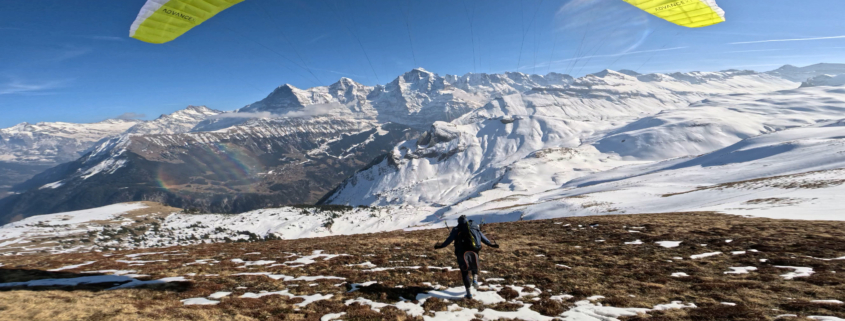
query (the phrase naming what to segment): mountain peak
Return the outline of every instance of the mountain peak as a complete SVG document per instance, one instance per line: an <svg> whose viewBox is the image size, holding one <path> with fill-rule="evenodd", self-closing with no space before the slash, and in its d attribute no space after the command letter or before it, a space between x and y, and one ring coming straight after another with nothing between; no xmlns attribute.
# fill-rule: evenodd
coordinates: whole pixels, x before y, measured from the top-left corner
<svg viewBox="0 0 845 321"><path fill-rule="evenodd" d="M422 68L415 68L405 73L400 76L402 78L408 79L409 76L414 77L412 76L421 77L430 77L434 76L434 73L428 71Z"/></svg>
<svg viewBox="0 0 845 321"><path fill-rule="evenodd" d="M280 91L286 92L300 89L288 83L286 83L278 87L273 92Z"/></svg>
<svg viewBox="0 0 845 321"><path fill-rule="evenodd" d="M605 69L601 71L596 73L592 73L591 75L601 78L604 78L608 76L613 76L621 78L629 77L630 76L634 76L628 74L608 69Z"/></svg>
<svg viewBox="0 0 845 321"><path fill-rule="evenodd" d="M632 70L624 69L622 69L617 72L634 77L641 76L642 74Z"/></svg>
<svg viewBox="0 0 845 321"><path fill-rule="evenodd" d="M183 110L187 110L200 112L211 111L211 109L205 106L199 106L189 105Z"/></svg>
<svg viewBox="0 0 845 321"><path fill-rule="evenodd" d="M341 77L338 81L331 85L329 86L332 87L338 87L336 86L345 87L355 86L354 87L362 86L361 84L357 82L352 79L345 77Z"/></svg>

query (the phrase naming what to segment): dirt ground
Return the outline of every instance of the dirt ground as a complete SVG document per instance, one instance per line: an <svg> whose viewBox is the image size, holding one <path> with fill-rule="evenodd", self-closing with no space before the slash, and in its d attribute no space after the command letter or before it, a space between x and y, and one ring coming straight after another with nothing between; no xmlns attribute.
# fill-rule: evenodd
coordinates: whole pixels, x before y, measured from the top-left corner
<svg viewBox="0 0 845 321"><path fill-rule="evenodd" d="M814 300L845 300L845 222L773 220L706 213L668 214L599 216L489 224L483 227L484 232L501 245L501 249L483 248L480 279L501 278L490 283L521 286L530 285L544 291L536 299L530 298L487 306L476 300L454 301L464 307L512 311L531 301L531 309L549 316L557 316L578 301L597 295L605 297L597 301L608 306L648 308L673 301L696 304L698 308L648 312L627 320L774 320L777 316L794 314L799 317L781 317L777 320L794 320L811 316L833 316L845 319L845 305ZM104 290L116 284L97 284L72 287L0 287L0 320L318 320L326 314L344 312L343 320L421 320L391 306L377 311L364 304L343 304L347 300L362 297L386 303L415 298L416 294L432 290L430 283L451 287L460 285L459 273L430 267L457 267L451 248L434 251L433 245L448 236L444 229L246 243L209 244L181 247L115 252L0 257L0 283L86 276L82 271L133 270L145 280L182 276L189 280L130 289ZM327 254L349 254L298 267L242 264L231 260L284 262L311 254L315 249ZM276 291L286 289L295 295L332 294L330 299L317 301L303 307L295 306L304 299L275 295L253 298L239 298L245 292ZM263 275L233 276L245 272L267 272L292 276L337 276L346 280L278 281ZM180 299L204 297L219 291L233 292L216 306L184 306ZM427 315L446 309L448 303L431 298L423 304ZM368 262L379 267L422 266L418 269L400 269L369 272L358 264ZM813 268L813 275L788 279L783 276L795 270L784 266ZM91 261L95 263L54 273L47 270ZM755 267L747 274L725 274L733 267ZM351 283L379 282L349 294ZM678 247L663 248L657 241L682 241ZM549 298L560 293L574 296L560 302ZM690 256L717 252L721 253L693 260ZM146 252L165 252L135 257L125 255ZM507 299L508 288L498 293ZM680 271L689 276L672 277Z"/></svg>

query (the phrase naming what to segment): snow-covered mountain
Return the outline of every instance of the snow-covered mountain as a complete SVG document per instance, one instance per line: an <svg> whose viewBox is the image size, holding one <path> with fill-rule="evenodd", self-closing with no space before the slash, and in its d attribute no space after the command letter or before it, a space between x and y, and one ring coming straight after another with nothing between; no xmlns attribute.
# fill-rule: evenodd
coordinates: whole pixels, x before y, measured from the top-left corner
<svg viewBox="0 0 845 321"><path fill-rule="evenodd" d="M482 106L494 98L537 88L560 90L574 81L570 76L553 73L544 76L509 73L500 75L472 74L461 76L440 76L422 69L414 69L398 77L388 84L369 87L344 78L329 86L299 89L287 84L279 87L262 100L232 112L225 113L192 107L184 111L133 127L126 133L145 134L112 139L101 144L90 154L67 166L45 173L22 185L35 193L69 193L49 198L61 202L69 201L78 194L109 194L88 205L77 204L67 208L31 200L25 211L45 212L104 205L110 202L156 199L171 205L229 212L284 204L313 203L351 174L401 141L414 138L418 131L436 121L450 121ZM123 186L131 180L139 180L128 189L103 189L98 186ZM183 130L196 122L190 133L173 133L173 127ZM134 174L129 180L125 174L115 175L120 168ZM168 187L162 190L161 182L167 182ZM146 186L143 193L134 190ZM89 186L102 192L88 191Z"/></svg>
<svg viewBox="0 0 845 321"><path fill-rule="evenodd" d="M12 188L28 180L44 170L62 163L73 162L89 152L91 148L105 140L122 135L163 134L174 134L188 132L200 122L221 112L203 107L189 106L188 108L164 115L151 121L113 119L91 124L57 123L20 124L7 129L0 129L0 198L6 197L8 189L25 190L27 185Z"/></svg>
<svg viewBox="0 0 845 321"><path fill-rule="evenodd" d="M290 238L434 227L463 214L490 222L582 215L712 210L745 215L815 219L842 219L845 209L837 199L843 193L845 164L845 92L842 87L800 85L776 76L746 71L703 72L641 75L633 72L604 71L580 78L505 75L427 76L417 69L397 79L398 88L414 88L394 97L418 97L417 104L404 103L387 113L372 90L345 79L333 86L342 90L314 88L299 92L286 85L261 102L206 120L191 132L175 135L135 135L108 141L56 177L41 177L38 187L0 205L17 210L52 212L83 207L71 201L83 197L105 200L102 205L123 201L153 200L184 208L214 204L231 212L256 208L241 215L165 214L158 219L166 233L131 246L157 246L175 244L204 233L218 239L252 234ZM490 97L482 106L452 119L419 102L446 97L459 103L478 102L460 97ZM260 209L317 197L336 185L321 203L340 205L371 205L353 209L316 210L296 207ZM385 114L398 119L411 105L419 108L405 115L439 117L418 137L410 124L384 123ZM31 217L20 224L43 235L56 230ZM222 127L212 131L199 131L203 126ZM20 230L7 228L12 238Z"/></svg>
<svg viewBox="0 0 845 321"><path fill-rule="evenodd" d="M415 131L405 126L358 119L341 119L326 117L307 118L262 118L250 119L238 125L216 131L163 135L123 135L103 142L82 158L47 171L20 185L26 187L27 191L0 201L1 213L46 213L87 208L127 201L150 200L184 208L222 212L240 212L253 209L291 204L313 203L342 180L397 143L415 137Z"/></svg>
<svg viewBox="0 0 845 321"><path fill-rule="evenodd" d="M808 79L802 83L802 87L827 86L841 86L845 85L845 74L841 74L837 75L826 75L816 76Z"/></svg>
<svg viewBox="0 0 845 321"><path fill-rule="evenodd" d="M80 209L127 201L154 200L173 206L219 212L239 212L271 206L314 202L336 187L323 201L338 204L406 204L430 206L455 205L508 181L507 172L532 171L522 160L541 160L545 157L576 159L581 165L565 164L553 181L559 184L590 171L602 171L618 166L707 152L752 135L754 126L739 128L736 133L701 132L701 137L686 138L696 144L677 143L674 148L656 148L642 156L637 148L629 151L611 145L613 135L633 135L633 130L673 121L660 115L709 99L797 88L799 84L774 75L749 71L698 72L644 75L629 71L619 72L607 70L576 79L563 74L527 75L522 73L449 75L442 76L417 68L384 85L365 86L345 78L329 86L301 89L285 84L260 101L235 111L214 115L200 122L188 133L129 136L104 142L93 152L67 166L54 169L28 182L29 191L3 202L0 206L23 215ZM513 177L513 190L538 184L528 179ZM417 129L430 129L417 140ZM710 142L709 134L725 135ZM676 136L683 129L666 130ZM695 125L678 122L678 128Z"/></svg>
<svg viewBox="0 0 845 321"><path fill-rule="evenodd" d="M116 136L124 133L137 134L174 134L188 132L200 122L211 116L222 113L203 106L190 106L185 109L168 114L151 121L111 119L95 123L85 123L45 122L34 124L22 123L9 128L0 129L0 162L30 164L56 164L75 160L87 153L90 148L103 139Z"/></svg>
<svg viewBox="0 0 845 321"><path fill-rule="evenodd" d="M204 106L188 106L188 107L170 114L164 114L154 120L140 123L128 129L125 134L145 135L166 134L176 134L188 132L201 122L210 117L221 114L221 111L211 109Z"/></svg>
<svg viewBox="0 0 845 321"><path fill-rule="evenodd" d="M45 122L34 124L22 123L9 128L0 129L0 161L12 163L41 164L55 164L74 160L79 158L94 144L104 138L117 135L124 132L134 126L138 125L140 121L111 119L100 122L87 124L81 124L57 122Z"/></svg>
<svg viewBox="0 0 845 321"><path fill-rule="evenodd" d="M349 179L323 201L333 204L366 205L410 204L433 204L452 205L488 189L500 182L513 164L546 148L573 148L599 141L622 129L642 127L646 124L662 122L649 120L653 116L687 106L693 102L726 94L759 93L796 87L796 83L772 76L744 71L705 73L652 74L635 77L612 71L604 71L599 76L591 75L577 79L564 89L536 88L526 92L497 98L486 105L451 122L436 122L422 138L395 147L387 158ZM690 151L703 152L723 146L721 141L712 142L702 135L700 145L674 150L659 148L644 158L649 160L683 156ZM596 145L600 150L610 143ZM624 152L613 157L628 156Z"/></svg>
<svg viewBox="0 0 845 321"><path fill-rule="evenodd" d="M358 173L327 198L327 203L362 205L408 204L421 207L446 206L428 213L453 220L459 214L487 218L488 222L611 213L645 213L712 210L730 213L781 218L842 219L845 207L838 199L845 187L845 126L845 95L841 87L817 87L756 94L736 94L713 97L682 108L670 109L606 131L601 131L571 120L554 123L536 116L504 117L496 119L483 119L471 124L462 124L463 118L451 123L438 123L419 141L406 143L394 149L390 158ZM567 134L564 139L544 140L539 137ZM421 214L418 226L434 220Z"/></svg>
<svg viewBox="0 0 845 321"><path fill-rule="evenodd" d="M386 85L366 86L347 78L342 78L332 85L302 89L286 84L277 88L264 99L233 112L206 121L196 127L193 131L207 131L225 128L255 117L269 117L288 116L292 117L326 115L341 118L371 119L384 123L391 122L415 127L424 128L436 121L450 121L472 110L482 106L494 98L504 95L519 93L540 87L561 89L573 81L571 76L554 73L543 75L529 75L521 73L448 75L442 76L418 68L401 75Z"/></svg>
<svg viewBox="0 0 845 321"><path fill-rule="evenodd" d="M836 75L845 74L845 64L839 64L821 63L802 67L798 67L790 65L786 65L772 71L767 72L768 74L773 75L797 82L804 82L811 78L824 75Z"/></svg>

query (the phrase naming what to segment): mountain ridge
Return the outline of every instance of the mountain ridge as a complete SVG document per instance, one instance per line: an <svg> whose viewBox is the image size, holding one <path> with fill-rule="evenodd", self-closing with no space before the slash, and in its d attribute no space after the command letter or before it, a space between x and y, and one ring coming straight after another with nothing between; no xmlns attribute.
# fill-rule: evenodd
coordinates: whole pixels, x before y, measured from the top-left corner
<svg viewBox="0 0 845 321"><path fill-rule="evenodd" d="M609 70L577 78L561 74L531 75L515 72L492 74L438 75L420 68L404 73L385 85L365 86L345 77L330 85L301 89L288 84L280 86L261 100L234 111L209 115L184 134L142 134L124 141L127 146L111 143L100 146L110 157L80 159L72 172L40 178L22 186L25 196L15 195L16 201L6 201L4 206L20 213L41 194L64 188L82 191L94 187L91 183L103 178L98 184L121 190L127 182L107 178L123 172L144 173L140 179L150 189L119 197L120 201L157 200L172 206L195 207L203 211L235 212L270 206L293 204L293 199L281 201L280 191L297 196L298 202L312 203L325 198L328 192L342 189L339 184L385 153L384 161L396 163L407 157L422 160L435 156L446 159L475 148L469 136L460 138L462 130L451 130L448 126L476 126L481 121L521 127L527 121L547 138L541 145L562 141L580 142L579 131L604 131L640 118L723 94L753 93L795 88L799 84L771 74L740 70L642 75L631 71L618 72ZM390 151L394 148L418 149L407 144L427 128L433 129L424 135L435 144L415 153ZM493 186L503 170L491 168L475 177L486 186ZM183 168L178 171L195 174L180 176L173 164L192 164L197 168L208 168L205 174ZM80 204L60 208L64 210L102 205L115 201L106 198L84 205ZM234 206L232 197L266 198L266 200ZM491 160L472 163L479 168L495 163L506 164L514 160ZM511 156L522 157L538 150L532 146ZM227 168L242 167L240 177L226 173ZM292 178L282 180L265 178L281 172ZM168 176L180 177L175 184L166 184ZM279 141L284 141L295 149L285 149ZM313 185L314 177L320 177L322 185ZM235 163L221 167L227 157ZM311 164L319 164L317 172L310 171ZM36 212L52 211L45 208ZM437 201L432 204L450 204Z"/></svg>

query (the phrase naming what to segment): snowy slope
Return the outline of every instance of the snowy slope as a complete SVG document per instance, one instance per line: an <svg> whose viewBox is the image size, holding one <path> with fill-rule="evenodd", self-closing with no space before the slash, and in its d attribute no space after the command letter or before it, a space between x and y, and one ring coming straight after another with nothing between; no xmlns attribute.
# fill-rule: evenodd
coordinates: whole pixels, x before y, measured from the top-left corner
<svg viewBox="0 0 845 321"><path fill-rule="evenodd" d="M810 128L792 129L751 138L701 157L686 157L654 163L627 166L585 176L568 182L553 190L515 197L497 202L487 202L453 211L473 215L501 215L502 219L516 215L524 219L582 215L692 211L717 211L734 214L793 219L837 220L845 219L845 207L839 199L845 190L845 138L845 130L841 127Z"/></svg>
<svg viewBox="0 0 845 321"><path fill-rule="evenodd" d="M134 225L138 218L123 217L123 213L143 207L138 205L121 205L76 212L37 216L0 227L0 251L23 253L42 251L57 253L98 249L172 246L258 237L295 238L364 233L401 229L438 228L462 215L491 222L587 215L699 211L716 211L734 214L779 218L821 220L845 220L845 205L839 200L845 191L845 127L841 119L824 119L812 115L844 114L845 100L832 88L807 88L782 92L784 101L770 100L771 106L781 106L793 96L804 95L807 114L801 114L798 106L786 108L762 120L787 129L770 131L745 139L736 138L736 142L702 155L687 156L658 161L638 160L634 157L602 152L590 144L569 148L546 148L535 151L507 166L502 176L494 186L451 206L429 205L393 205L381 207L333 208L328 209L291 207L256 210L236 215L163 213L153 224ZM82 247L42 242L55 236L90 236L95 241ZM732 97L732 106L757 105L741 107L764 114L758 94ZM428 139L434 141L462 135L457 130L432 132ZM114 237L123 226L134 229L141 227L147 232L131 237ZM789 118L798 125L817 117L813 124L793 128L782 121ZM813 105L809 93L826 103ZM687 109L696 110L709 108L704 103ZM672 136L672 130L654 130ZM678 114L684 115L685 109L677 109ZM664 127L674 128L673 122Z"/></svg>
<svg viewBox="0 0 845 321"><path fill-rule="evenodd" d="M316 208L286 207L257 210L237 215L164 213L151 224L133 225L139 219L121 216L126 212L144 207L137 205L118 205L84 211L36 216L0 227L0 252L23 254L41 251L56 253L121 248L142 248L192 244L258 237L283 239L378 232L401 229L440 228L445 219L451 226L460 214L479 221L496 222L572 216L697 211L716 211L733 214L777 218L815 220L845 220L845 207L840 199L845 191L845 126L829 126L829 121L813 126L788 129L756 136L700 156L683 157L657 162L623 161L617 156L601 154L589 145L573 149L549 149L536 152L511 166L497 188L484 191L478 196L448 207L403 205L396 206L322 209ZM86 235L94 240L90 244L73 246L43 242L53 236L80 237ZM130 237L115 237L123 227L146 232Z"/></svg>
<svg viewBox="0 0 845 321"><path fill-rule="evenodd" d="M550 148L574 148L597 141L644 117L687 106L692 102L723 93L757 93L786 88L794 88L796 84L771 76L741 71L663 75L654 74L635 77L612 71L605 71L601 77L592 75L577 79L565 88L537 88L526 93L510 95L495 99L486 105L449 123L437 121L423 138L397 146L388 158L349 179L323 201L333 204L370 205L404 204L451 205L476 195L497 185L510 170L509 166L539 150ZM732 142L718 141L699 148L711 150L739 140L735 138ZM672 151L672 157L688 155L689 149ZM653 151L652 159L665 157ZM610 144L596 145L599 149ZM608 165L596 164L599 169ZM703 137L704 145L710 141Z"/></svg>
<svg viewBox="0 0 845 321"><path fill-rule="evenodd" d="M798 87L797 83L773 75L742 71L642 74L606 70L576 79L561 74L529 75L518 73L442 76L417 68L384 85L367 87L345 78L330 86L300 89L285 84L260 101L228 114L194 107L135 128L139 134L107 140L82 159L29 182L30 190L0 204L19 213L46 213L137 200L157 200L173 206L223 212L240 212L268 206L313 202L378 155L391 151L341 184L325 201L333 204L443 206L484 200L478 196L509 197L509 193L532 193L555 188L568 181L616 167L704 153L762 133L815 123L831 110L777 111L796 115L794 120L758 116L751 106L740 112L711 102L744 94L757 94ZM148 134L185 129L198 122L189 133ZM410 128L430 128L419 140ZM732 113L741 121L726 121L718 116ZM76 202L81 199L97 201L92 203Z"/></svg>
<svg viewBox="0 0 845 321"><path fill-rule="evenodd" d="M643 160L657 160L706 153L729 145L750 137L794 127L808 126L823 122L840 118L845 114L845 96L840 89L807 88L783 91L775 93L736 95L716 97L692 104L685 108L664 111L654 116L645 117L605 135L594 144L600 151Z"/></svg>
<svg viewBox="0 0 845 321"><path fill-rule="evenodd" d="M0 129L0 161L29 164L53 164L75 160L96 142L108 137L117 135L138 124L138 121L122 120L108 120L97 123L85 124L64 123L60 122L52 123L40 123L34 124L22 123L9 128Z"/></svg>
<svg viewBox="0 0 845 321"><path fill-rule="evenodd" d="M640 213L709 210L737 214L799 219L844 219L845 207L836 199L842 192L842 174L845 167L845 134L842 130L845 117L845 92L835 86L791 90L768 94L736 95L712 98L685 108L666 111L604 134L601 139L572 149L562 148L541 150L543 160L537 160L536 153L511 165L494 188L440 211L445 217L455 214L502 215L498 220L618 213Z"/></svg>
<svg viewBox="0 0 845 321"><path fill-rule="evenodd" d="M101 140L119 135L123 133L138 134L174 134L187 132L201 121L220 112L201 106L191 106L167 115L162 115L155 120L151 121L111 119L96 123L84 124L57 122L50 123L46 122L34 124L22 123L9 128L0 129L0 162L28 164L56 164L76 160Z"/></svg>
<svg viewBox="0 0 845 321"><path fill-rule="evenodd" d="M344 78L329 86L300 89L287 85L279 87L262 100L236 111L222 114L200 107L193 107L129 129L133 138L116 138L100 144L95 152L50 175L42 175L27 183L29 195L15 196L14 205L0 205L17 213L45 213L139 200L158 200L173 206L200 208L207 211L238 212L269 206L315 202L347 177L403 140L416 138L417 128L428 128L440 121L451 121L470 132L482 130L494 131L505 137L496 140L477 157L491 160L476 163L472 172L442 177L422 177L431 184L419 184L418 189L438 188L450 197L424 197L430 204L450 204L491 186L508 164L542 147L577 146L581 138L591 137L634 120L722 93L762 92L795 87L795 83L773 76L747 71L704 72L642 75L605 71L577 79L562 74L528 75L522 73L449 75L442 76L417 68L384 85L369 87ZM426 153L452 153L448 146L434 146L406 156L419 158ZM522 142L509 132L511 127L520 128L519 136L549 130L546 134ZM456 150L479 144L468 136L456 141ZM514 118L515 123L506 129L502 119L484 123L475 120L506 117ZM503 149L519 149L519 153L500 159L494 154ZM96 202L79 203L80 192ZM448 161L454 166L467 166L461 161ZM179 133L195 124L190 133ZM40 198L51 198L49 207Z"/></svg>
<svg viewBox="0 0 845 321"><path fill-rule="evenodd" d="M822 75L813 77L808 79L802 83L802 87L827 86L841 86L845 85L845 74L841 74L837 75Z"/></svg>
<svg viewBox="0 0 845 321"><path fill-rule="evenodd" d="M170 114L164 114L154 120L141 123L130 128L125 132L129 134L140 134L144 135L157 134L176 134L188 132L202 121L208 118L223 113L219 111L202 106L188 106L188 107Z"/></svg>

